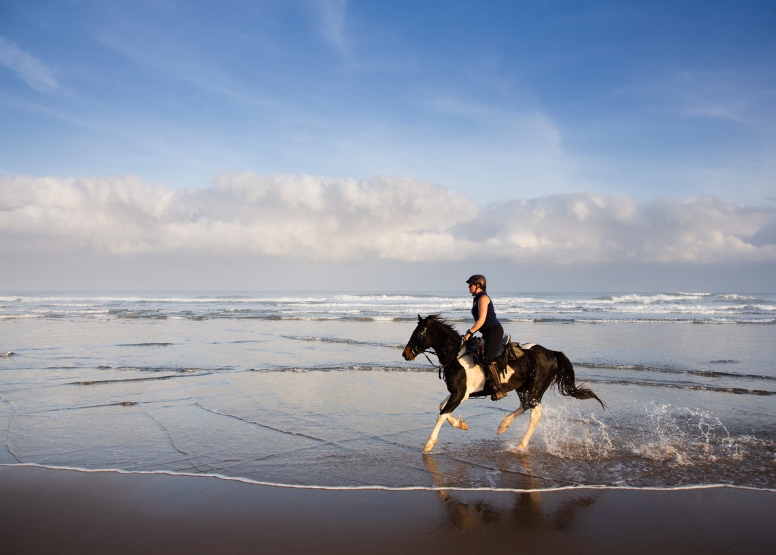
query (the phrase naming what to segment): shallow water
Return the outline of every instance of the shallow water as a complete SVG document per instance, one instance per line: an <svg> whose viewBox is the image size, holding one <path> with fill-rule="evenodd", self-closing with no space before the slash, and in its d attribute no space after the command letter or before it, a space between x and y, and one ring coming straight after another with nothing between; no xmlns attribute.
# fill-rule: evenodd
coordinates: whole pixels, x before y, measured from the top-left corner
<svg viewBox="0 0 776 555"><path fill-rule="evenodd" d="M514 394L495 404L488 399L470 399L454 412L467 420L470 432L444 427L432 456L420 453L447 390L425 359L405 363L400 354L414 327L418 314L440 313L454 320L462 331L469 323L470 297L453 294L402 295L130 293L117 293L0 293L0 434L7 448L0 451L0 463L212 473L274 483L333 486L548 488L578 485L673 487L701 484L731 484L762 488L776 488L776 374L773 363L776 352L776 297L708 294L559 295L493 294L498 313L513 339L564 351L574 364L577 378L592 387L609 407L605 413L596 402L567 399L550 390L544 397L542 419L526 453L513 453L529 421L524 414L501 437L494 434L502 417L519 406Z"/></svg>

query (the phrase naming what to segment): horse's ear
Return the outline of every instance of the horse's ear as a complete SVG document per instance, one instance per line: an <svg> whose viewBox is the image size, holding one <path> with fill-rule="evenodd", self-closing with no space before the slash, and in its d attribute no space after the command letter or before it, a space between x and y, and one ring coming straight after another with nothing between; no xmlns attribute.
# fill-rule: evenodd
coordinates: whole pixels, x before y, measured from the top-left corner
<svg viewBox="0 0 776 555"><path fill-rule="evenodd" d="M419 323L422 323L423 321L422 317L418 314L418 319Z"/></svg>

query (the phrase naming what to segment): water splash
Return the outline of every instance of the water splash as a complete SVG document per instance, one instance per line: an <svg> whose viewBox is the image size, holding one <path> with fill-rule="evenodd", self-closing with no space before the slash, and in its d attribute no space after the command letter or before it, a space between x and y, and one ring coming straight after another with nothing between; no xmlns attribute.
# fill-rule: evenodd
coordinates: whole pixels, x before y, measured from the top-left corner
<svg viewBox="0 0 776 555"><path fill-rule="evenodd" d="M623 460L634 456L643 460L660 463L671 463L683 466L723 461L731 462L744 460L751 448L774 448L773 442L746 435L732 436L722 421L709 412L691 408L675 408L668 404L651 404L644 407L642 414L629 421L621 422L614 416L601 417L592 412L585 414L574 403L562 403L557 406L543 407L543 420L537 431L537 437L542 443L546 453L563 460Z"/></svg>
<svg viewBox="0 0 776 555"><path fill-rule="evenodd" d="M635 455L657 462L671 462L683 466L719 461L721 459L736 461L743 459L746 453L742 443L742 437L736 438L731 436L726 426L717 418L708 412L689 408L673 409L671 405L664 404L645 407L645 418L649 425L638 430L642 433L631 440L630 449ZM744 436L748 440L755 439Z"/></svg>
<svg viewBox="0 0 776 555"><path fill-rule="evenodd" d="M770 436L736 435L717 417L708 411L693 408L651 403L634 407L626 413L618 411L604 415L584 412L573 402L562 401L556 405L543 406L543 418L528 452L532 472L560 484L605 484L638 487L664 486L671 487L705 483L745 484L762 487L774 487L771 469L776 461L776 440Z"/></svg>
<svg viewBox="0 0 776 555"><path fill-rule="evenodd" d="M586 460L607 459L615 448L610 433L610 426L592 412L588 416L584 416L576 404L564 403L556 407L543 407L543 419L541 425L541 434L546 451L550 454L563 459Z"/></svg>

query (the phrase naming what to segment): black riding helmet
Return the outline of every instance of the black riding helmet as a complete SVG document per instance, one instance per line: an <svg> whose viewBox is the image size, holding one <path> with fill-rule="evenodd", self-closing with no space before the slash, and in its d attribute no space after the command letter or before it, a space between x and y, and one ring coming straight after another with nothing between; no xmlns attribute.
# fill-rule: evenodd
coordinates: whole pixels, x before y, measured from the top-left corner
<svg viewBox="0 0 776 555"><path fill-rule="evenodd" d="M475 274L470 277L466 282L468 284L475 284L479 285L484 292L486 289L486 279L484 275Z"/></svg>

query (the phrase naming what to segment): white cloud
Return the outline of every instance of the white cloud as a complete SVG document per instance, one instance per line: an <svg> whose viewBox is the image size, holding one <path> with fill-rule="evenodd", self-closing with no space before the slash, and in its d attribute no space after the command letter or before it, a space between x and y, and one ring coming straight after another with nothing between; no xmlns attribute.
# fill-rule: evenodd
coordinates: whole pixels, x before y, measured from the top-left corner
<svg viewBox="0 0 776 555"><path fill-rule="evenodd" d="M373 257L412 260L448 260L464 256L456 251L456 240L448 230L458 222L470 220L479 212L476 203L445 188L405 178L379 178L368 180L331 180L309 176L286 175L263 177L248 172L220 175L212 188L179 190L147 184L135 177L62 179L54 178L33 179L28 177L0 178L0 249L11 250L31 248L78 248L113 253L132 253L188 251L265 255L301 260L333 261Z"/></svg>
<svg viewBox="0 0 776 555"><path fill-rule="evenodd" d="M535 259L572 264L582 264L623 260L664 263L686 262L705 263L776 260L776 245L755 246L747 241L772 222L776 222L776 210L735 204L710 196L659 199L647 202L638 202L626 196L574 193L507 202L485 209L472 223L461 226L460 233L480 238L493 252L517 260Z"/></svg>
<svg viewBox="0 0 776 555"><path fill-rule="evenodd" d="M220 175L212 187L201 189L175 189L149 184L133 176L106 178L96 177L75 179L15 177L0 178L0 252L20 252L177 253L188 252L331 262L370 259L417 261L452 261L475 257L580 264L617 261L722 263L776 260L776 244L755 245L748 240L776 223L776 209L746 206L707 196L638 202L628 197L578 193L504 202L481 208L472 200L446 188L407 178L385 177L363 180L337 180L305 175L279 175L267 177L245 172Z"/></svg>
<svg viewBox="0 0 776 555"><path fill-rule="evenodd" d="M0 65L12 70L18 77L27 82L30 87L40 92L46 92L56 90L59 86L50 69L44 64L15 44L0 36Z"/></svg>

